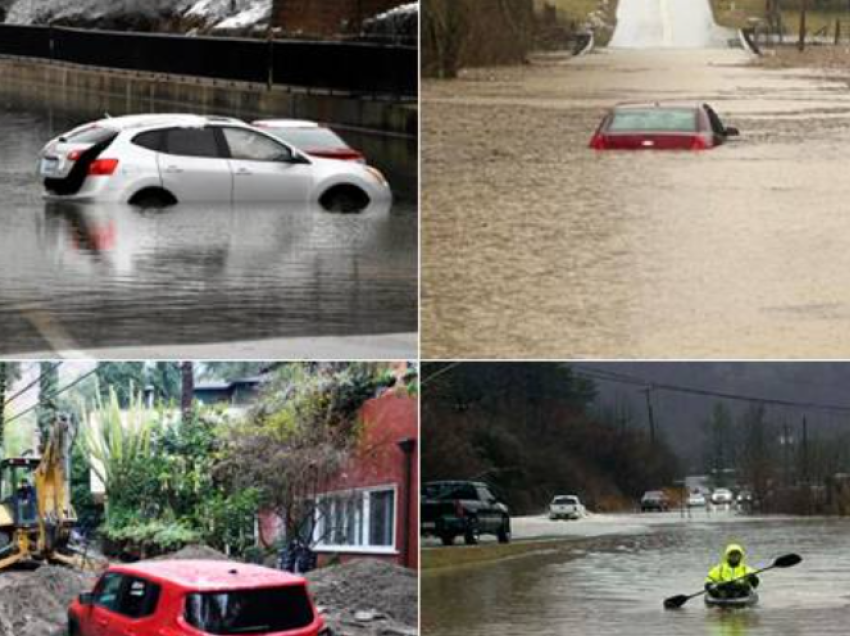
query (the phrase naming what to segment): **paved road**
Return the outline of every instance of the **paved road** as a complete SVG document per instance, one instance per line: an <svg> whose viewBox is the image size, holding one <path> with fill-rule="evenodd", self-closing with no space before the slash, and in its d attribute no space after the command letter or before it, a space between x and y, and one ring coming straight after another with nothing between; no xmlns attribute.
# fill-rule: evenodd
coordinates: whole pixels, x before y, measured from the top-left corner
<svg viewBox="0 0 850 636"><path fill-rule="evenodd" d="M609 47L631 49L685 48L713 48L726 46L729 39L735 34L715 24L709 0L620 0L617 15L617 26Z"/></svg>
<svg viewBox="0 0 850 636"><path fill-rule="evenodd" d="M514 541L527 541L574 538L588 538L619 535L635 535L648 533L658 528L670 526L754 522L763 521L763 518L742 516L730 510L720 510L694 509L689 512L678 511L663 513L590 514L582 519L573 521L551 520L545 515L520 516L512 518L512 532ZM437 547L441 544L435 539L429 539L423 542L424 547ZM481 543L495 543L495 537L481 536ZM461 545L462 541L458 539L457 544Z"/></svg>

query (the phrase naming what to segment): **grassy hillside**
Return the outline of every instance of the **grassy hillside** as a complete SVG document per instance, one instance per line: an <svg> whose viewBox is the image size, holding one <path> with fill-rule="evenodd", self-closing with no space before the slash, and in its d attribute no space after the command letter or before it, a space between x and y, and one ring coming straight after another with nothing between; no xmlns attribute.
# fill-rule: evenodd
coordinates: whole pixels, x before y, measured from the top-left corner
<svg viewBox="0 0 850 636"><path fill-rule="evenodd" d="M711 0L716 20L719 24L732 28L740 28L753 25L754 21L763 19L765 14L765 0ZM809 9L807 13L807 32L812 34L826 27L830 34L834 33L835 22L838 18L843 21L842 30L850 36L850 10L845 6L840 9L837 4L834 8ZM783 21L790 36L796 36L799 27L800 13L797 3L793 1L784 3L787 8L782 10Z"/></svg>

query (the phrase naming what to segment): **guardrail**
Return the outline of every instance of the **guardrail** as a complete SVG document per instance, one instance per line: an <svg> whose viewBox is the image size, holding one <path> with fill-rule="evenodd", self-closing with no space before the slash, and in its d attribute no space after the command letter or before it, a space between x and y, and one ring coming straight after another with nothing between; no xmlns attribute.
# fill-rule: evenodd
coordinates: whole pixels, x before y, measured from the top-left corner
<svg viewBox="0 0 850 636"><path fill-rule="evenodd" d="M792 25L784 24L779 27L771 26L764 22L760 22L749 29L744 30L750 33L751 41L757 46L767 47L774 46L800 46L800 34L798 25ZM805 45L811 44L816 45L838 45L850 43L850 21L837 19L835 21L818 29L807 29L802 40Z"/></svg>
<svg viewBox="0 0 850 636"><path fill-rule="evenodd" d="M125 70L167 73L208 78L292 86L358 94L416 97L418 89L418 53L415 47L369 43L290 40L269 40L100 31L40 26L0 25L0 54Z"/></svg>

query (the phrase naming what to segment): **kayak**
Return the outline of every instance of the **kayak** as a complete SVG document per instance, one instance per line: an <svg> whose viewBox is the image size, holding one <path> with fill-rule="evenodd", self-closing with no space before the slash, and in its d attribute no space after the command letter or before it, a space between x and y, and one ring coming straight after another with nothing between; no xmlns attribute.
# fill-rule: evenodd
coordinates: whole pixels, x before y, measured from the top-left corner
<svg viewBox="0 0 850 636"><path fill-rule="evenodd" d="M705 595L705 604L710 607L714 607L726 609L735 609L753 607L759 602L759 596L755 591L751 591L747 596L735 598L723 598L712 596L708 594Z"/></svg>

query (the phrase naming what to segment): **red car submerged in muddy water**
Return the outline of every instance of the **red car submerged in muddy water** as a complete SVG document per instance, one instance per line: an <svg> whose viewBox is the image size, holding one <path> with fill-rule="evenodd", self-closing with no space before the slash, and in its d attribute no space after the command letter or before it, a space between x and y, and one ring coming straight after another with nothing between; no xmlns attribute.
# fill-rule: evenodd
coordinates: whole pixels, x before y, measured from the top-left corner
<svg viewBox="0 0 850 636"><path fill-rule="evenodd" d="M713 148L722 144L730 137L739 135L739 131L732 127L726 127L715 111L707 104L667 103L623 104L616 106L607 113L590 142L590 148L597 150L701 150Z"/></svg>
<svg viewBox="0 0 850 636"><path fill-rule="evenodd" d="M113 565L103 574L91 593L81 595L68 609L69 636L192 636L221 635L288 636L325 636L329 633L310 596L304 579L278 570L227 561L152 561L126 565Z"/></svg>

